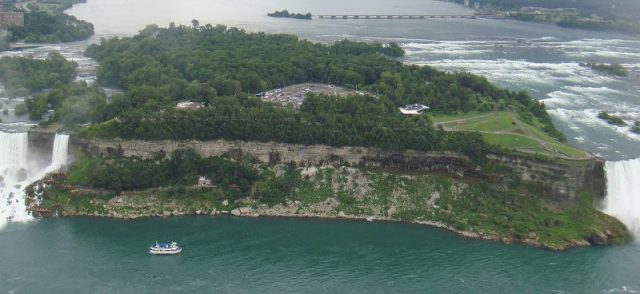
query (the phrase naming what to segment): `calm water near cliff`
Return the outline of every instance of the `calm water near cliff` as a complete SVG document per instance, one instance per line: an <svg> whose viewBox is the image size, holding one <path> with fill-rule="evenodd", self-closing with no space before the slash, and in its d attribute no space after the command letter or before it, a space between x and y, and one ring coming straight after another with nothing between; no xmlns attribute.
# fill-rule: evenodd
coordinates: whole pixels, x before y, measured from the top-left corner
<svg viewBox="0 0 640 294"><path fill-rule="evenodd" d="M310 220L189 217L170 219L149 219L129 222L93 219L50 219L10 225L0 232L0 293L84 293L199 292L340 292L551 293L637 293L640 289L640 246L633 244L617 247L579 249L563 253L553 253L521 246L463 239L444 231L417 226ZM423 0L353 0L349 1L277 0L89 0L86 4L76 5L69 13L96 24L96 37L89 42L97 42L100 38L133 34L149 23L166 25L170 22L189 24L194 17L202 23L220 23L256 31L293 33L310 40L325 42L343 38L399 42L408 52L404 62L431 65L446 70L465 70L484 75L494 82L512 89L524 89L545 102L560 129L566 134L570 142L610 160L640 158L640 137L624 129L611 126L595 118L598 111L607 110L631 121L640 119L640 72L635 72L626 78L604 76L579 66L579 62L619 62L632 69L640 66L640 38L613 33L598 33L564 29L543 25L493 20L400 20L303 21L267 18L265 13L278 9L315 13L398 13L469 14L468 10L448 3ZM80 64L80 80L94 80L96 62L81 55L88 42L52 45L26 51L0 54L45 56L48 51L55 50ZM144 249L153 241L171 239L181 242L185 248L183 255L171 257L152 257ZM19 117L2 117L5 122L22 121ZM13 124L1 124L5 128L13 128Z"/></svg>
<svg viewBox="0 0 640 294"><path fill-rule="evenodd" d="M448 232L418 226L311 220L189 217L163 220L151 219L128 222L99 219L58 219L38 221L25 225L14 225L0 235L0 261L0 293L146 293L169 292L198 293L284 293L319 292L328 293L387 293L391 292L426 293L622 293L640 289L640 281L637 277L640 254L638 246L590 248L561 253L554 253L516 245L508 246L496 243L462 239ZM180 256L161 257L148 255L145 250L151 241L178 238L185 249Z"/></svg>

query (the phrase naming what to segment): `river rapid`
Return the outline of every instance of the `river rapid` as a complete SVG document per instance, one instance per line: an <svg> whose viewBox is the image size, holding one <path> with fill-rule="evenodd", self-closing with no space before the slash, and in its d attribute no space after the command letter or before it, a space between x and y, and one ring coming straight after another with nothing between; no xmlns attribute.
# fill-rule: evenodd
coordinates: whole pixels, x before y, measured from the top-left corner
<svg viewBox="0 0 640 294"><path fill-rule="evenodd" d="M412 292L635 293L640 291L640 246L635 243L616 247L578 249L563 253L553 253L520 246L462 239L448 232L416 226L325 221L276 219L195 218L153 219L128 222L90 219L52 219L10 224L0 231L0 247L13 249L0 251L0 292L123 292ZM265 13L283 9L296 12L319 14L472 14L469 10L451 3L423 0L352 0L348 1L274 0L89 0L70 9L68 13L95 24L96 36L85 42L50 45L18 52L5 52L0 55L45 57L48 52L54 50L79 63L79 80L94 81L96 62L81 55L86 45L104 38L133 35L147 24L167 25L171 22L188 25L196 18L202 23L223 24L256 31L291 33L313 41L326 42L343 39L400 43L407 52L403 62L431 66L444 70L462 70L486 76L490 81L514 90L526 90L534 97L544 101L557 126L566 134L569 142L608 160L609 194L602 208L621 219L638 233L640 206L637 182L640 170L640 137L621 127L613 127L595 116L603 110L621 117L630 123L640 119L640 38L619 33L572 30L547 25L501 20L319 20L307 21L268 18ZM157 258L144 254L149 242L173 239L185 246L184 254L174 258ZM631 71L630 76L622 78L603 75L581 66L580 62L621 63ZM2 130L20 130L29 124L24 117L15 117L11 113L2 117ZM10 108L21 100L0 97L0 101Z"/></svg>

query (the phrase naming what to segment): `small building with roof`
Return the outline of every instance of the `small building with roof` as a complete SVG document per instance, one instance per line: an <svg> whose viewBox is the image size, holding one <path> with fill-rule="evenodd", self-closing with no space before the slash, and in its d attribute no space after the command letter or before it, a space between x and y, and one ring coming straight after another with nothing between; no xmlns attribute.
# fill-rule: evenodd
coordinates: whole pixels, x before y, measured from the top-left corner
<svg viewBox="0 0 640 294"><path fill-rule="evenodd" d="M409 104L399 108L400 112L405 115L419 115L426 111L430 110L430 108L431 107L420 104Z"/></svg>
<svg viewBox="0 0 640 294"><path fill-rule="evenodd" d="M198 109L203 107L202 103L200 103L189 101L181 101L183 102L178 102L176 106L177 109L182 109L186 110L193 109Z"/></svg>

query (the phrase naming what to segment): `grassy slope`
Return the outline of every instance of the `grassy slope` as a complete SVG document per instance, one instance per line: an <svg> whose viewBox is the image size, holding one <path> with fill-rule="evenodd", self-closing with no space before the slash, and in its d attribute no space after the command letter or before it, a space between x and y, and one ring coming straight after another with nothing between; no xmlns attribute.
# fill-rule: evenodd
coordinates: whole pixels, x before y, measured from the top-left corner
<svg viewBox="0 0 640 294"><path fill-rule="evenodd" d="M482 133L485 138L489 143L496 144L503 147L530 153L537 153L548 156L555 157L583 158L588 155L583 151L552 138L541 130L541 124L534 119L530 124L518 118L514 113L506 111L499 112L481 113L474 112L456 115L433 116L431 118L436 125L442 125L446 130L453 131L477 131Z"/></svg>

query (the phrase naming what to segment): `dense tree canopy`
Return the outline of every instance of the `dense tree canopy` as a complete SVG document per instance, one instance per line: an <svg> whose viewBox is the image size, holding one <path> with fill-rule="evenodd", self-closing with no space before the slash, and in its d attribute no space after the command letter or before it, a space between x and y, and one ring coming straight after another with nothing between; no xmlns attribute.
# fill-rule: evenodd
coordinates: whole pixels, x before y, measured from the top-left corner
<svg viewBox="0 0 640 294"><path fill-rule="evenodd" d="M81 158L69 172L69 183L74 184L118 191L135 190L173 186L188 186L195 185L199 176L204 176L212 180L212 184L220 186L224 188L231 184L237 185L241 193L247 193L251 184L259 178L259 172L246 163L236 162L218 157L203 158L191 149L174 151L168 158L161 154L154 158L149 159L131 158L126 158L118 156L107 157Z"/></svg>
<svg viewBox="0 0 640 294"><path fill-rule="evenodd" d="M50 121L58 121L67 126L97 122L103 117L103 112L107 105L107 100L103 91L97 86L90 86L83 82L72 83L55 86L46 93L38 94L25 100L30 112L30 118L33 120L41 120L44 113L51 109L55 110L55 115L50 117Z"/></svg>
<svg viewBox="0 0 640 294"><path fill-rule="evenodd" d="M103 41L101 45L91 45L86 54L99 60L98 78L102 84L130 90L144 86L163 88L162 95L174 100L191 99L193 95L184 92L190 86L194 86L207 95L195 95L203 100L216 95L222 96L233 95L243 92L258 92L268 89L303 82L324 82L362 89L385 96L398 106L410 103L421 103L430 106L436 112L452 112L476 110L489 110L504 106L532 113L543 121L547 119L543 105L532 99L525 93L517 93L495 87L484 78L466 73L444 73L427 66L410 66L389 58L404 55L402 49L396 44L385 45L343 41L330 45L324 45L302 40L290 35L255 33L247 33L240 29L208 25L193 27L182 26L165 28L150 25L133 38L117 38Z"/></svg>
<svg viewBox="0 0 640 294"><path fill-rule="evenodd" d="M272 141L300 144L326 144L334 146L367 146L395 150L413 149L418 150L450 150L462 152L477 160L492 148L484 142L479 134L437 131L433 129L430 122L424 117L406 117L401 115L391 101L383 97L377 98L368 96L334 97L308 95L300 111L275 106L257 99L244 96L230 97L218 97L212 100L209 107L195 110L162 109L156 101L152 100L136 108L132 108L120 114L116 118L84 130L82 135L91 136L134 138L153 140L165 139L186 140L194 139L203 140L218 139Z"/></svg>
<svg viewBox="0 0 640 294"><path fill-rule="evenodd" d="M291 13L287 10L284 10L280 11L276 11L272 13L268 13L268 16L272 17L289 18L301 19L310 20L312 19L312 14L310 13L303 14L301 13Z"/></svg>
<svg viewBox="0 0 640 294"><path fill-rule="evenodd" d="M402 55L404 51L396 44L387 45L340 41L330 45L316 44L290 35L247 33L239 29L208 25L200 26L194 22L194 26L147 27L135 37L110 39L87 48L87 55L99 59L98 80L104 85L124 88L128 93L115 96L102 113L103 123L86 131L86 135L154 139L211 139L220 138L269 141L273 140L291 143L374 146L391 149L454 150L477 155L487 148L478 134L448 134L433 130L427 118L405 118L398 113L397 106L409 103L429 104L434 112L447 113L476 110L481 111L509 108L528 117L536 117L547 126L549 132L556 132L543 105L522 92L517 93L495 87L485 79L468 73L444 73L430 67L408 66L389 57ZM277 87L308 81L332 83L366 90L371 93L378 93L377 97L307 97L300 112L276 107L240 94L258 92ZM209 107L193 111L174 110L175 102L186 99L201 102Z"/></svg>
<svg viewBox="0 0 640 294"><path fill-rule="evenodd" d="M46 59L42 60L32 58L14 57L4 57L0 59L0 82L5 85L6 91L9 96L22 96L49 88L55 85L67 84L75 79L77 64L78 63L67 61L63 56L56 52L51 52Z"/></svg>
<svg viewBox="0 0 640 294"><path fill-rule="evenodd" d="M79 20L73 16L62 13L53 14L43 11L36 10L25 13L25 24L23 27L13 26L8 29L11 33L10 37L12 41L21 41L33 43L47 43L68 42L87 39L94 34L94 29L93 24L85 21Z"/></svg>

